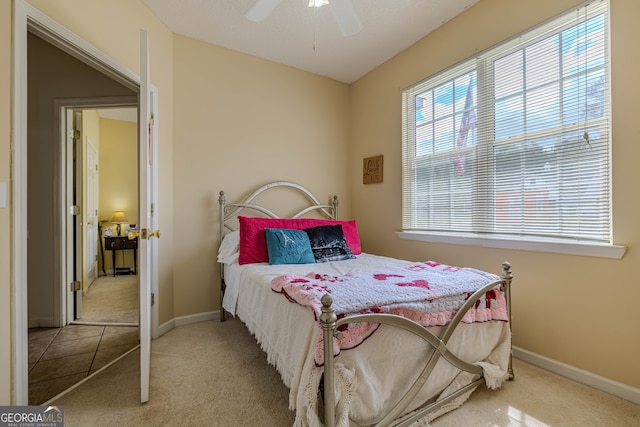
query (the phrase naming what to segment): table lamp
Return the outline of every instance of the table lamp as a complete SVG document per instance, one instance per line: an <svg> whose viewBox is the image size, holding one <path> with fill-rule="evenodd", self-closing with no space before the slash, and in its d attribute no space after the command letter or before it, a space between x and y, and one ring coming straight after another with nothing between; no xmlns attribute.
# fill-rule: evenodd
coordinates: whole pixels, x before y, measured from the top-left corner
<svg viewBox="0 0 640 427"><path fill-rule="evenodd" d="M121 234L121 224L129 223L124 212L122 211L115 211L112 219L111 220L112 223L117 224L116 228L117 232L117 235L120 236Z"/></svg>

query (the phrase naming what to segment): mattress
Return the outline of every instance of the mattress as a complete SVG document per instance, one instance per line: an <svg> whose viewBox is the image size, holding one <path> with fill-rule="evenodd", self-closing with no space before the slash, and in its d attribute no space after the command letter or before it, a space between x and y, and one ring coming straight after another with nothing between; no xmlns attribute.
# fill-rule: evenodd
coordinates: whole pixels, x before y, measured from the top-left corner
<svg viewBox="0 0 640 427"><path fill-rule="evenodd" d="M285 385L290 388L289 407L296 412L296 426L322 426L318 414L318 389L323 369L315 364L314 357L319 328L310 310L287 299L271 290L271 280L283 274L305 275L311 273L336 275L407 266L412 262L363 253L355 259L325 263L290 265L271 265L264 263L238 265L237 261L225 264L224 273L226 287L223 303L224 309L244 323L267 355L268 362L278 370ZM396 402L417 376L431 350L425 342L404 331L383 324L374 334L356 348L343 351L336 358L336 393L338 425L369 425L378 421ZM495 389L507 378L507 369L510 352L510 336L508 322L490 321L470 324L460 323L453 335L447 347L462 359L483 367L487 384ZM454 387L472 381L471 374L461 372L441 358L434 372L409 408L413 410L422 402L438 396L448 387ZM445 410L458 406L468 396L464 396ZM429 327L436 334L442 327Z"/></svg>

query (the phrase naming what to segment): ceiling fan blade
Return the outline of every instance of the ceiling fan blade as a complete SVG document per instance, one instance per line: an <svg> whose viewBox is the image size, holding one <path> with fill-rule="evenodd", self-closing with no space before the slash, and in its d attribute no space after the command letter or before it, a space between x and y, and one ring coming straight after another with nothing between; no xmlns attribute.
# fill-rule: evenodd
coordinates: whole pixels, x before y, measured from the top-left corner
<svg viewBox="0 0 640 427"><path fill-rule="evenodd" d="M331 10L334 16L337 21L343 35L348 36L358 33L362 29L362 25L354 8L351 0L331 0L329 4Z"/></svg>
<svg viewBox="0 0 640 427"><path fill-rule="evenodd" d="M253 6L245 15L246 18L254 22L260 22L266 19L276 7L280 4L282 0L257 0Z"/></svg>

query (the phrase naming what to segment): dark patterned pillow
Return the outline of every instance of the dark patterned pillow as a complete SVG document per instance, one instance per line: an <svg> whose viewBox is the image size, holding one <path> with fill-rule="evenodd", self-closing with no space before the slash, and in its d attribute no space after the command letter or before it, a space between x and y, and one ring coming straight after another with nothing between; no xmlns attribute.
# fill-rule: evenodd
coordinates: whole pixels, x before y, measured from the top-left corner
<svg viewBox="0 0 640 427"><path fill-rule="evenodd" d="M313 254L308 236L303 230L299 230L272 228L265 228L264 231L267 248L269 264L273 265L278 264L298 264L315 263L315 259Z"/></svg>
<svg viewBox="0 0 640 427"><path fill-rule="evenodd" d="M341 225L328 225L304 229L309 238L311 246L316 262L325 262L354 259L355 257L347 244Z"/></svg>

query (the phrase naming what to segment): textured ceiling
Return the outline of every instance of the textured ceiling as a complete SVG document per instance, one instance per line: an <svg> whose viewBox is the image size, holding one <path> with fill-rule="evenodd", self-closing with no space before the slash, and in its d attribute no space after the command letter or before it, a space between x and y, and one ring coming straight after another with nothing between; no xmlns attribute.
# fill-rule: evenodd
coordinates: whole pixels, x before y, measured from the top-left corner
<svg viewBox="0 0 640 427"><path fill-rule="evenodd" d="M264 21L258 23L247 20L244 15L254 4L256 0L142 0L167 27L175 33L287 65L350 84L480 0L351 0L363 27L361 31L351 36L343 36L329 7L308 8L308 0L283 0Z"/></svg>

